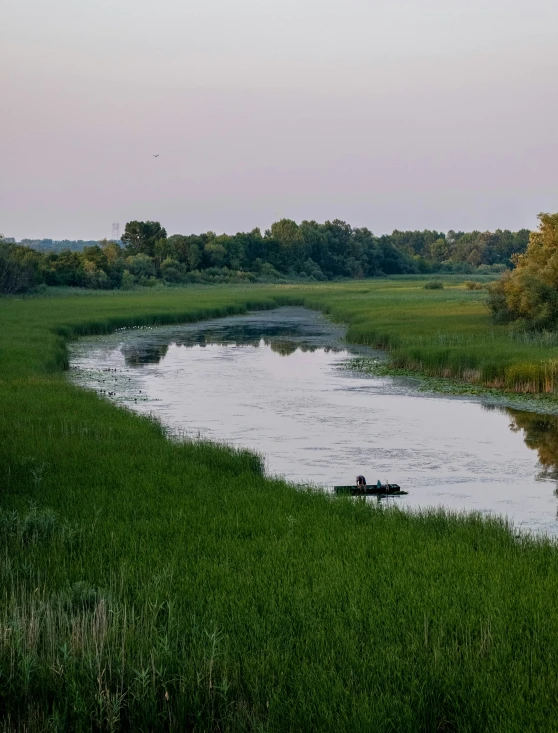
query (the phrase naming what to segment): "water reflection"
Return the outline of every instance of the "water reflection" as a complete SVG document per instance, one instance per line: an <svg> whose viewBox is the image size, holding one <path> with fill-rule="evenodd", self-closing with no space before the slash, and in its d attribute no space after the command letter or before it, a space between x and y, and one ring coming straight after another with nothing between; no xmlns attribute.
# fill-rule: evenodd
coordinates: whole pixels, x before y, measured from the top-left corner
<svg viewBox="0 0 558 733"><path fill-rule="evenodd" d="M144 343L135 348L131 348L123 351L125 358L125 362L127 366L139 366L145 364L157 364L167 355L169 344L162 344Z"/></svg>
<svg viewBox="0 0 558 733"><path fill-rule="evenodd" d="M506 408L506 413L511 417L510 428L513 432L523 431L523 439L528 447L537 452L541 470L537 477L541 480L549 480L558 481L558 417L551 415L545 415L516 410L511 408Z"/></svg>
<svg viewBox="0 0 558 733"><path fill-rule="evenodd" d="M311 353L319 349L329 353L338 353L343 350L343 346L322 343L324 336L331 336L317 327L309 331L308 324L286 323L270 323L263 325L257 321L238 324L227 319L225 323L211 322L207 325L177 332L176 328L157 334L151 333L140 341L123 345L122 351L127 366L137 366L145 364L157 364L166 357L170 344L187 348L197 346L204 348L210 345L227 345L259 347L268 346L273 352L283 356L289 356L298 350Z"/></svg>

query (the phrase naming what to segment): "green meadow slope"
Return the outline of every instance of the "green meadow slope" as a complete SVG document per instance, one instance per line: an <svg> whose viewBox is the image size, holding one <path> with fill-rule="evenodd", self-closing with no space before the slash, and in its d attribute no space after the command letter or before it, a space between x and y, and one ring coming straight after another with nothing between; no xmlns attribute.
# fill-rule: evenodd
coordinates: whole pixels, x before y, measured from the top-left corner
<svg viewBox="0 0 558 733"><path fill-rule="evenodd" d="M490 326L483 293L452 286L440 291L424 291L420 280L384 280L345 285L199 288L0 300L0 719L2 730L55 731L286 731L552 731L558 717L558 553L553 543L517 536L500 521L433 512L411 515L346 499L336 500L265 478L257 456L205 443L171 443L158 425L69 384L63 371L67 361L65 340L129 325L188 321L293 303L319 308L349 325L350 340L388 345L397 364L477 379L506 379L511 367L551 363L557 349L550 342L526 343Z"/></svg>

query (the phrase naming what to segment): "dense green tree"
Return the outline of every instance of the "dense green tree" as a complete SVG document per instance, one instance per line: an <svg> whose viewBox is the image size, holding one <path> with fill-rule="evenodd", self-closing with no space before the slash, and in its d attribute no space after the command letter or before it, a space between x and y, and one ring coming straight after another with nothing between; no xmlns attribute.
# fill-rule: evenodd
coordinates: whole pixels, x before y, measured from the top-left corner
<svg viewBox="0 0 558 733"><path fill-rule="evenodd" d="M109 266L114 265L118 260L122 258L124 253L122 248L117 242L110 240L105 239L98 243L99 245L106 256Z"/></svg>
<svg viewBox="0 0 558 733"><path fill-rule="evenodd" d="M517 321L521 325L536 329L555 328L558 324L558 214L539 214L540 225L537 231L531 232L526 253L513 255L515 270L505 272L500 281L492 286L489 298L489 304L496 318L500 320Z"/></svg>
<svg viewBox="0 0 558 733"><path fill-rule="evenodd" d="M128 256L125 261L126 269L137 278L141 284L149 284L151 278L155 278L156 274L156 268L154 258L141 252L135 255Z"/></svg>
<svg viewBox="0 0 558 733"><path fill-rule="evenodd" d="M83 286L85 281L81 255L77 252L68 250L64 250L58 254L54 253L46 256L44 264L44 272L45 282L49 285L72 286Z"/></svg>
<svg viewBox="0 0 558 733"><path fill-rule="evenodd" d="M106 271L108 268L108 258L106 252L98 245L87 247L83 250L83 260L94 263L98 269L103 269Z"/></svg>
<svg viewBox="0 0 558 733"><path fill-rule="evenodd" d="M243 256L242 269L248 270L253 269L253 264L256 260L267 261L268 257L267 246L267 242L263 237L259 228L256 228L247 233L237 233L234 238L242 249Z"/></svg>
<svg viewBox="0 0 558 733"><path fill-rule="evenodd" d="M440 232L428 230L420 231L404 231L394 230L390 237L393 244L399 249L403 250L412 255L416 255L428 257L429 249L433 243L440 239L445 239L445 235Z"/></svg>
<svg viewBox="0 0 558 733"><path fill-rule="evenodd" d="M441 236L429 245L424 253L430 259L434 262L440 263L446 261L450 255L450 246L446 239Z"/></svg>
<svg viewBox="0 0 558 733"><path fill-rule="evenodd" d="M159 222L151 221L133 221L126 224L124 233L121 238L128 255L144 254L153 257L155 254L156 245L159 240L168 238L166 231Z"/></svg>
<svg viewBox="0 0 558 733"><path fill-rule="evenodd" d="M225 246L220 241L212 240L205 245L203 253L203 258L208 267L220 267L225 265L227 253Z"/></svg>
<svg viewBox="0 0 558 733"><path fill-rule="evenodd" d="M158 240L156 247L156 255L162 259L169 258L176 260L186 267L187 271L195 270L201 262L203 249L208 239L204 235L200 236L192 235L188 236L176 234L168 238Z"/></svg>
<svg viewBox="0 0 558 733"><path fill-rule="evenodd" d="M170 283L180 283L185 281L187 272L186 266L177 260L170 257L167 257L162 263L160 269L160 273L163 280Z"/></svg>
<svg viewBox="0 0 558 733"><path fill-rule="evenodd" d="M297 223L288 219L284 219L273 223L268 233L266 233L267 245L267 257L270 263L278 270L282 272L299 272L303 263L306 258L306 250L303 233Z"/></svg>
<svg viewBox="0 0 558 733"><path fill-rule="evenodd" d="M33 250L7 242L0 234L0 294L16 294L25 292L31 289L42 280L39 270L40 266L40 258Z"/></svg>

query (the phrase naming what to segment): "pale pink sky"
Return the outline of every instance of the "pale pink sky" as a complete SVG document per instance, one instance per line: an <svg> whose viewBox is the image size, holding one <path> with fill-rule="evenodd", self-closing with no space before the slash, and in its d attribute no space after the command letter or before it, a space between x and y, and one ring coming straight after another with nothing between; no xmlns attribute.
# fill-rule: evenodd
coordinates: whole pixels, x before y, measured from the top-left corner
<svg viewBox="0 0 558 733"><path fill-rule="evenodd" d="M169 232L235 231L267 226L278 217L325 220L337 217L380 234L394 228L481 229L533 227L538 211L558 211L558 2L554 0L188 0L3 0L0 9L0 232L14 237L97 238L111 235L111 223L139 219L159 219Z"/></svg>

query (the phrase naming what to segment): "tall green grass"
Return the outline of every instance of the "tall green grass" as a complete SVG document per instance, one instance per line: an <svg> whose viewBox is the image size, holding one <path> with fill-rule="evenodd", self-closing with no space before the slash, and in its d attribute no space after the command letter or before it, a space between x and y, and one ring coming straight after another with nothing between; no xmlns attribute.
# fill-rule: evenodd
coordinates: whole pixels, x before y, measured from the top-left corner
<svg viewBox="0 0 558 733"><path fill-rule="evenodd" d="M306 297L304 302L327 311L334 319L348 323L347 337L349 341L388 349L392 366L438 377L451 377L482 386L520 393L538 393L555 394L558 390L558 334L548 332L536 334L517 333L505 326L497 326L491 323L486 305L486 292L466 289L463 284L449 280L443 290L424 290L421 282L393 280L350 288L326 289Z"/></svg>
<svg viewBox="0 0 558 733"><path fill-rule="evenodd" d="M558 707L558 553L553 543L517 535L502 521L430 511L412 515L358 501L336 500L265 478L257 456L202 442L170 442L160 424L126 411L69 384L61 370L67 363L66 340L87 333L101 333L124 325L186 321L290 303L306 303L350 324L350 339L392 345L394 356L409 349L465 350L487 337L488 321L477 293L447 287L442 291L424 291L420 283L387 281L350 286L218 288L0 301L0 731L186 731L529 731L554 730ZM531 353L532 345L502 337L513 355Z"/></svg>

